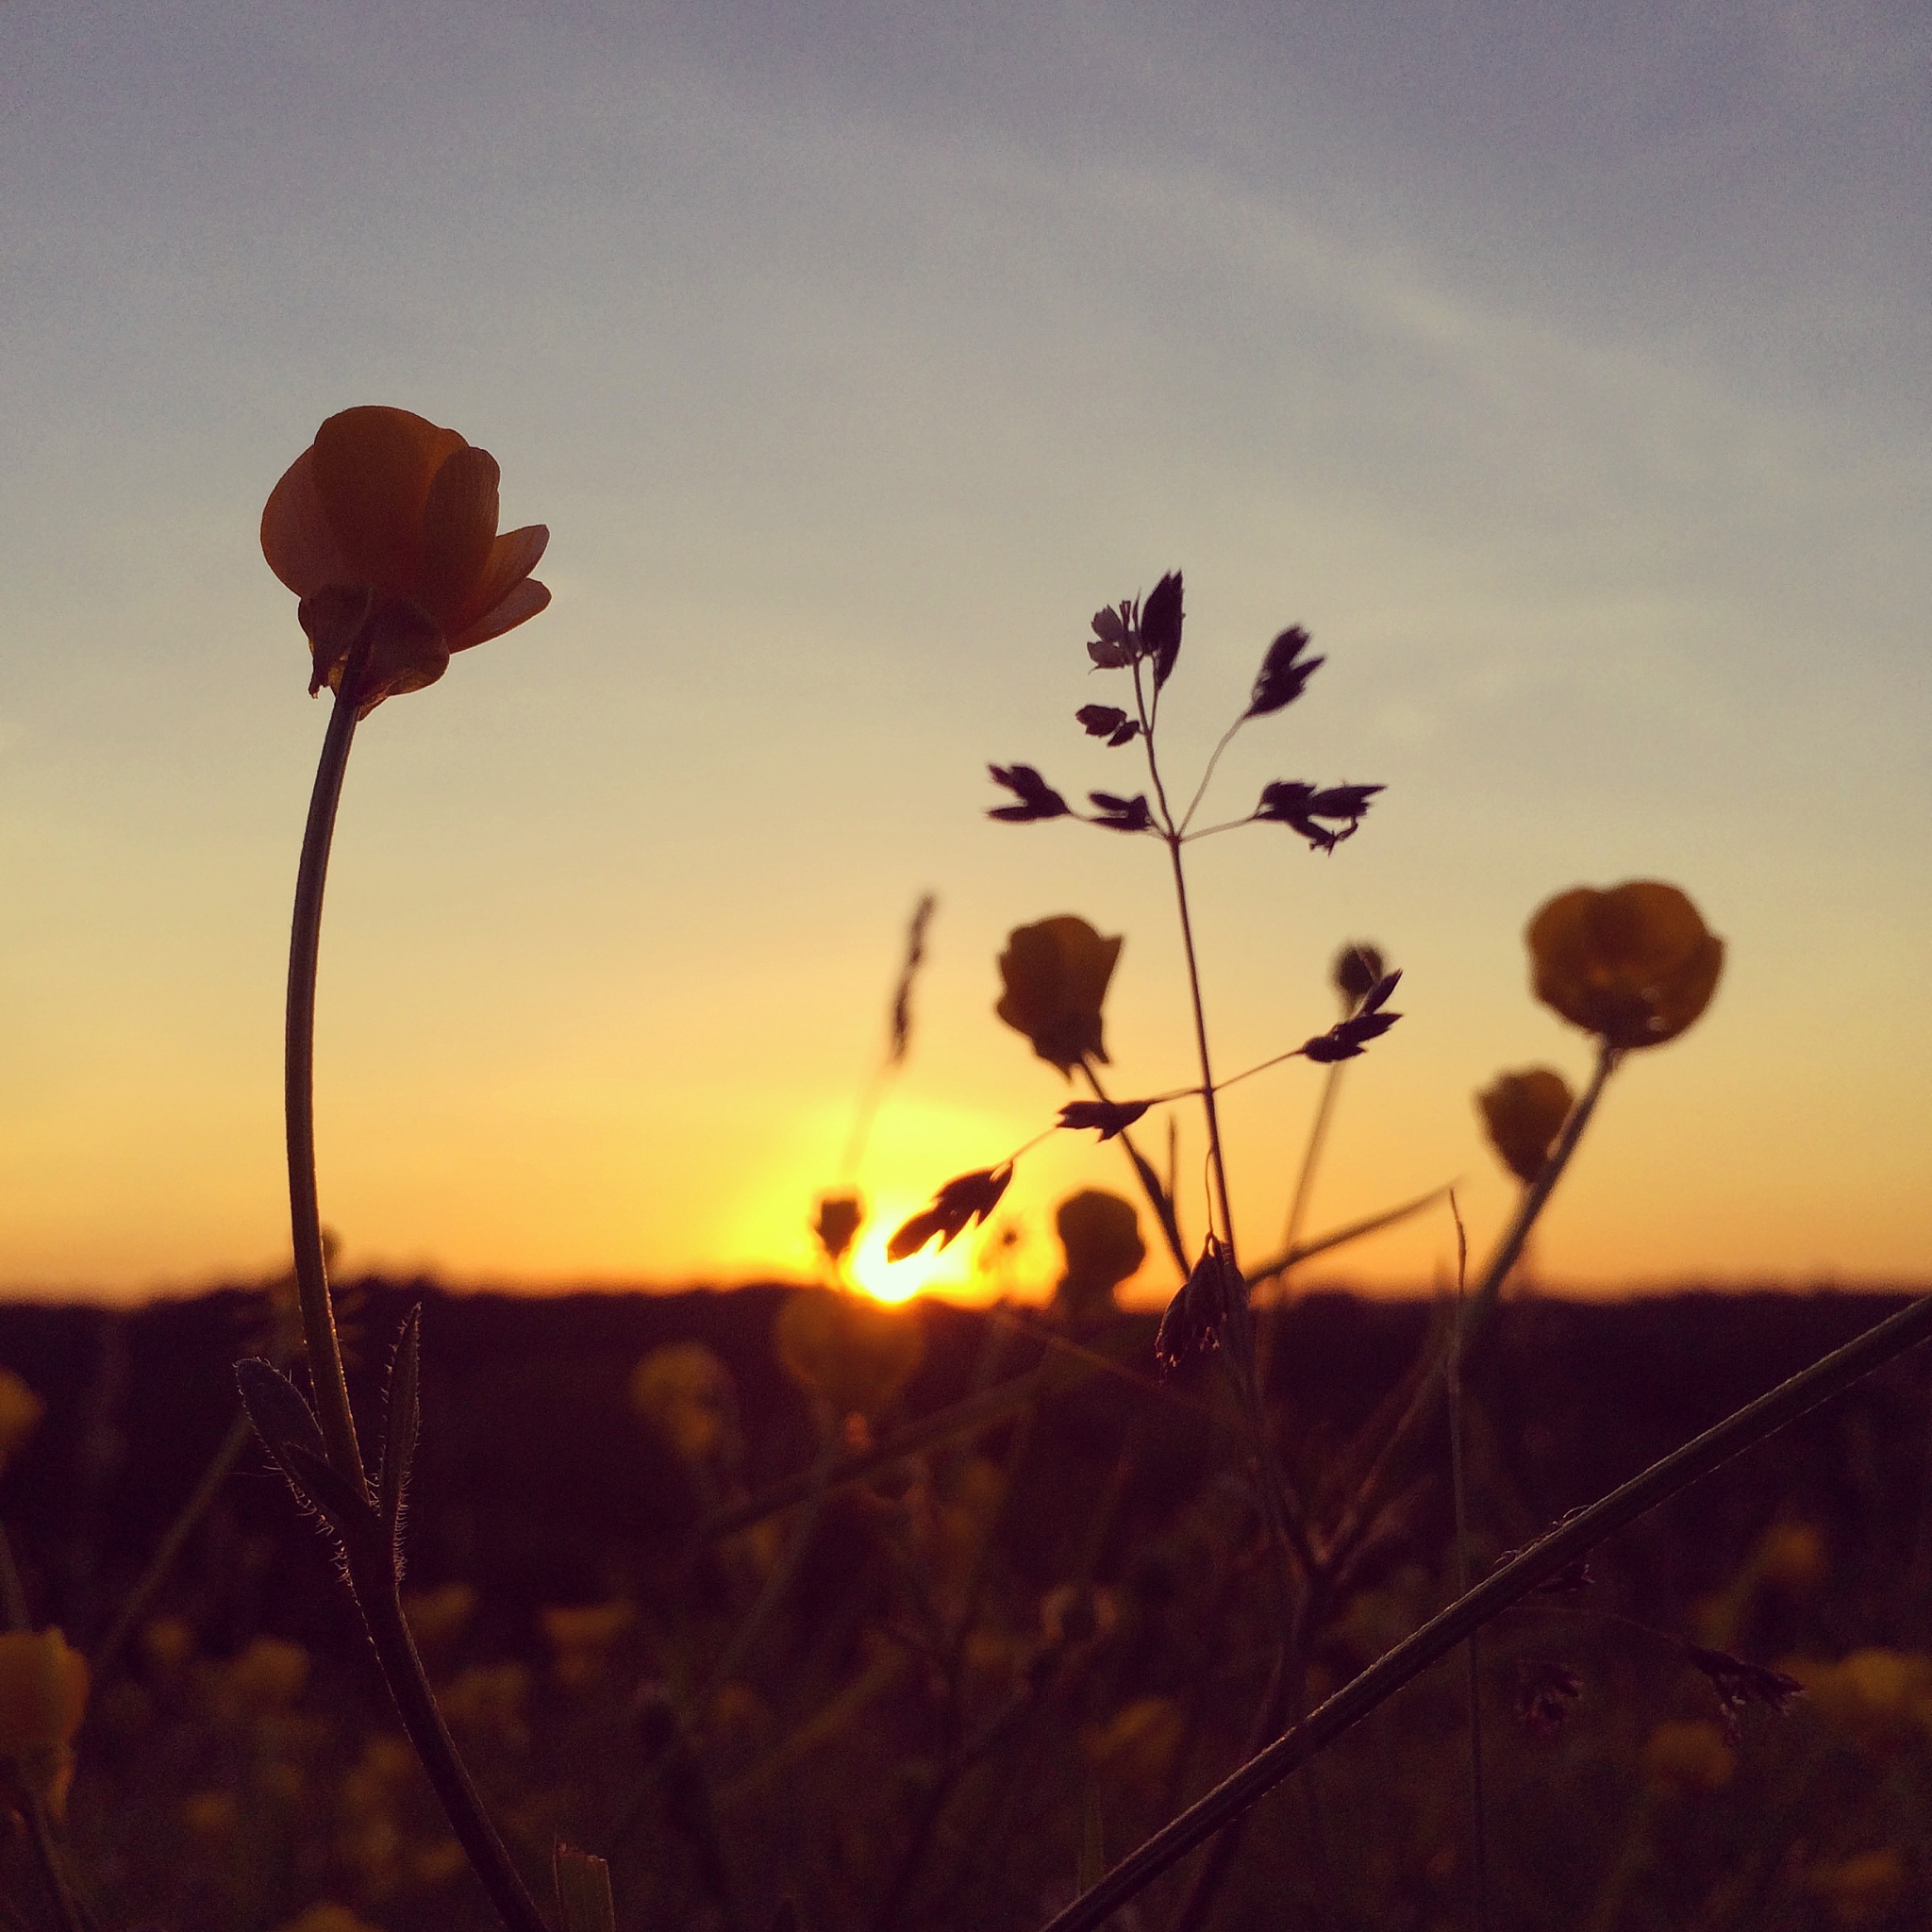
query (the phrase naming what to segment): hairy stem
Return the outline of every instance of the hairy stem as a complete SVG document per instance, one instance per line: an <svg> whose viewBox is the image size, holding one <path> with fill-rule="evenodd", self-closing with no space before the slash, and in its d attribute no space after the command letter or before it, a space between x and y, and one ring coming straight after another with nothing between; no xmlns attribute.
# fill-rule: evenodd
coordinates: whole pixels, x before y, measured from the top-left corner
<svg viewBox="0 0 1932 1932"><path fill-rule="evenodd" d="M367 1488L336 1328L324 1252L317 1189L313 1104L315 1000L324 895L335 822L358 715L351 678L345 671L332 710L314 783L300 857L291 930L285 1034L285 1117L294 1265L307 1357L320 1424L332 1466L366 1496Z"/></svg>
<svg viewBox="0 0 1932 1932"><path fill-rule="evenodd" d="M335 1324L321 1232L313 1124L313 1036L322 910L333 830L358 716L358 652L342 675L324 742L303 841L292 920L285 1044L285 1108L294 1265L308 1364L330 1466L365 1500L369 1496ZM376 1575L366 1560L350 1562L348 1580L399 1716L457 1836L503 1922L514 1932L548 1932L493 1827L441 1718L403 1613L392 1566Z"/></svg>

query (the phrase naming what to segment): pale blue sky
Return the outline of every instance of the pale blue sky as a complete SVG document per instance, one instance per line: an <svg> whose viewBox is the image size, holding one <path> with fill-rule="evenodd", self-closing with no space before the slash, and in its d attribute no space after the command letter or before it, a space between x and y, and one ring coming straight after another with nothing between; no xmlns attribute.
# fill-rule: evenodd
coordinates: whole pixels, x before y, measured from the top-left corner
<svg viewBox="0 0 1932 1932"><path fill-rule="evenodd" d="M1306 622L1330 660L1304 701L1228 759L1231 803L1274 775L1388 783L1360 839L1324 861L1259 828L1202 852L1210 989L1228 1059L1257 1058L1326 1022L1322 963L1347 934L1377 936L1410 968L1405 1024L1352 1081L1321 1220L1463 1173L1482 1225L1503 1209L1467 1101L1500 1065L1587 1055L1522 995L1521 923L1551 891L1643 874L1682 882L1732 945L1730 975L1705 1026L1627 1074L1545 1234L1546 1266L1579 1279L1932 1271L1926 1009L1932 324L1932 18L1919 6L1535 7L643 8L17 4L0 10L0 1283L125 1287L272 1262L280 1248L275 1030L293 849L320 729L291 610L255 547L261 500L325 413L365 400L414 408L498 455L508 520L548 522L553 611L371 720L350 775L324 981L324 1201L363 1259L435 1258L467 1277L689 1273L798 1258L791 1200L834 1161L913 897L941 895L916 1060L880 1127L878 1186L914 1191L1003 1153L1058 1104L1058 1083L987 1015L1004 931L1062 909L1129 936L1110 1033L1124 1085L1166 1087L1187 1074L1158 853L1072 828L989 825L986 760L1030 759L1070 790L1120 774L1076 735L1087 612L1184 564L1191 631L1172 706L1178 765L1210 745L1275 628ZM1313 1083L1292 1074L1239 1112L1253 1240L1271 1228ZM1444 1250L1440 1226L1362 1251L1364 1274L1416 1277ZM1038 1164L1033 1194L1115 1168L1069 1148Z"/></svg>

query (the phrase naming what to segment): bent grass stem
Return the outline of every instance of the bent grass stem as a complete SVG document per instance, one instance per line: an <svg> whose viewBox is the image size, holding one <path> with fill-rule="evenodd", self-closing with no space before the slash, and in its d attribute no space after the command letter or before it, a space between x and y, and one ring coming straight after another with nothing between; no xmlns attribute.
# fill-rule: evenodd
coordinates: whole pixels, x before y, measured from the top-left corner
<svg viewBox="0 0 1932 1932"><path fill-rule="evenodd" d="M350 1403L328 1284L319 1212L313 1115L313 1037L322 911L334 826L358 718L358 650L344 668L326 731L304 833L292 917L285 1041L285 1111L294 1267L309 1374L330 1466L366 1501L369 1491ZM549 1932L486 1812L444 1724L402 1610L392 1562L386 1575L372 1574L367 1561L349 1561L348 1581L401 1721L460 1843L502 1920L514 1932Z"/></svg>
<svg viewBox="0 0 1932 1932"><path fill-rule="evenodd" d="M1152 1838L1046 1924L1041 1932L1091 1932L1146 1886L1352 1726L1488 1623L1614 1533L1738 1456L1932 1336L1932 1294L1921 1298L1752 1402L1550 1531L1433 1618Z"/></svg>

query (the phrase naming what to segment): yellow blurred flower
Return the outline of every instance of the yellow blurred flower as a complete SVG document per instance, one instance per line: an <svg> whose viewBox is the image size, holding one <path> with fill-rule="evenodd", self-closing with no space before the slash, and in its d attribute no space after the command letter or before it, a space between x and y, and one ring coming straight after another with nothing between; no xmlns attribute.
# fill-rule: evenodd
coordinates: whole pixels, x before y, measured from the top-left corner
<svg viewBox="0 0 1932 1932"><path fill-rule="evenodd" d="M43 1802L58 1816L61 1815L74 1767L72 1744L86 1710L90 1675L84 1657L68 1646L58 1627L42 1631L0 1633L0 1758L14 1780Z"/></svg>
<svg viewBox="0 0 1932 1932"><path fill-rule="evenodd" d="M1536 996L1566 1019L1617 1049L1643 1048L1674 1039L1698 1018L1708 1004L1722 971L1724 944L1707 930L1693 903L1678 888L1654 881L1631 881L1607 890L1575 888L1550 900L1534 915L1526 931Z"/></svg>
<svg viewBox="0 0 1932 1932"><path fill-rule="evenodd" d="M1657 1790L1679 1796L1713 1792L1726 1787L1735 1773L1735 1755L1717 1724L1703 1719L1667 1720L1657 1726L1643 1746L1641 1759L1647 1781Z"/></svg>
<svg viewBox="0 0 1932 1932"><path fill-rule="evenodd" d="M401 1602L413 1638L420 1647L430 1652L446 1651L458 1641L474 1615L477 1600L474 1588L460 1581L453 1581L431 1589L406 1592Z"/></svg>
<svg viewBox="0 0 1932 1932"><path fill-rule="evenodd" d="M4 1471L38 1427L45 1413L45 1405L30 1387L11 1370L0 1367L0 1471Z"/></svg>
<svg viewBox="0 0 1932 1932"><path fill-rule="evenodd" d="M1086 1726L1081 1735L1081 1751L1096 1775L1152 1796L1165 1779L1187 1728L1183 1707L1174 1698L1144 1696L1129 1702L1105 1724Z"/></svg>
<svg viewBox="0 0 1932 1932"><path fill-rule="evenodd" d="M774 1345L783 1367L800 1388L826 1402L837 1415L875 1413L887 1406L915 1373L924 1356L924 1334L917 1316L908 1309L888 1307L842 1291L807 1288L794 1291L782 1304L774 1320Z"/></svg>
<svg viewBox="0 0 1932 1932"><path fill-rule="evenodd" d="M538 525L497 534L499 468L491 454L404 409L367 405L330 417L275 488L262 513L261 544L271 570L302 600L297 613L314 658L310 691L339 685L353 650L367 652L355 692L364 713L387 696L423 688L441 677L452 654L501 634L539 614L549 603L549 591L530 577L547 544L547 528Z"/></svg>
<svg viewBox="0 0 1932 1932"><path fill-rule="evenodd" d="M1491 1145L1508 1170L1526 1184L1538 1179L1574 1102L1571 1089L1560 1074L1543 1066L1502 1074L1475 1098Z"/></svg>
<svg viewBox="0 0 1932 1932"><path fill-rule="evenodd" d="M190 1793L182 1802L182 1824L191 1836L209 1844L220 1844L233 1836L239 1822L239 1802L234 1792L223 1790L205 1790Z"/></svg>
<svg viewBox="0 0 1932 1932"><path fill-rule="evenodd" d="M1789 1673L1804 1684L1819 1718L1861 1749L1884 1755L1932 1727L1932 1656L1874 1646L1857 1650L1836 1661L1799 1658L1789 1661Z"/></svg>
<svg viewBox="0 0 1932 1932"><path fill-rule="evenodd" d="M1773 1525L1765 1532L1753 1563L1757 1577L1795 1595L1815 1591L1828 1574L1829 1557L1823 1533L1815 1524L1789 1520Z"/></svg>
<svg viewBox="0 0 1932 1932"><path fill-rule="evenodd" d="M733 1459L739 1447L735 1387L728 1368L711 1349L697 1341L660 1345L641 1358L630 1378L629 1394L634 1410L683 1461L698 1464Z"/></svg>
<svg viewBox="0 0 1932 1932"><path fill-rule="evenodd" d="M1102 1006L1124 941L1121 937L1105 938L1082 918L1063 914L1012 931L998 962L1004 991L994 1010L1001 1020L1028 1038L1036 1054L1070 1077L1073 1067L1087 1056L1107 1064L1102 1029Z"/></svg>
<svg viewBox="0 0 1932 1932"><path fill-rule="evenodd" d="M302 1644L259 1635L222 1669L225 1688L242 1707L262 1715L279 1712L292 1706L306 1688L310 1667L309 1655Z"/></svg>
<svg viewBox="0 0 1932 1932"><path fill-rule="evenodd" d="M1910 1874L1904 1853L1895 1846L1860 1853L1839 1862L1815 1869L1807 1875L1806 1886L1824 1901L1836 1924L1846 1927L1861 1926L1887 1917L1905 1896Z"/></svg>
<svg viewBox="0 0 1932 1932"><path fill-rule="evenodd" d="M438 1693L438 1701L450 1724L489 1734L515 1746L528 1741L525 1715L530 1690L530 1671L512 1659L493 1664L473 1666L458 1674Z"/></svg>
<svg viewBox="0 0 1932 1932"><path fill-rule="evenodd" d="M559 1683L572 1690L584 1690L601 1681L611 1651L635 1622L635 1611L630 1604L619 1601L598 1605L547 1607L541 1612L541 1623L554 1652L554 1672Z"/></svg>
<svg viewBox="0 0 1932 1932"><path fill-rule="evenodd" d="M320 1902L310 1907L294 1919L282 1924L275 1932L379 1932L348 1907L333 1902Z"/></svg>
<svg viewBox="0 0 1932 1932"><path fill-rule="evenodd" d="M165 1616L153 1619L142 1626L140 1638L141 1648L151 1668L160 1674L170 1675L181 1669L194 1655L195 1641L192 1626L180 1617Z"/></svg>

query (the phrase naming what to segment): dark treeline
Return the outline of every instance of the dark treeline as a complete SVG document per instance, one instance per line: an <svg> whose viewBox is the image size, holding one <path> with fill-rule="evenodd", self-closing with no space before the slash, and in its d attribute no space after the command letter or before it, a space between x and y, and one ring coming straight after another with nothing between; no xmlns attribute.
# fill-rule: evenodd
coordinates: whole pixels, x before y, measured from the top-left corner
<svg viewBox="0 0 1932 1932"><path fill-rule="evenodd" d="M727 1365L736 1385L750 1491L796 1472L810 1458L811 1419L770 1343L782 1289L518 1297L366 1279L343 1293L358 1401L369 1402L406 1307L424 1303L424 1431L408 1542L411 1583L471 1582L515 1648L541 1605L593 1600L686 1546L700 1511L680 1464L633 1413L626 1388L639 1358L665 1342L701 1341ZM232 1361L265 1345L269 1316L261 1294L229 1291L130 1309L0 1305L0 1358L41 1394L48 1414L0 1493L42 1622L60 1624L78 1643L99 1633L235 1415ZM1899 1306L1900 1294L1689 1292L1618 1302L1516 1301L1471 1372L1468 1420L1489 1513L1525 1539ZM1914 1357L1797 1425L1623 1537L1611 1559L1660 1616L1713 1587L1769 1520L1790 1513L1836 1526L1848 1614L1867 1564L1890 1579L1925 1552L1926 1365ZM1218 1454L1205 1415L1128 1379L1101 1375L1054 1399L1027 1448L1039 1504L1011 1527L1048 1569L1132 1426L1136 1444L1113 1562L1148 1561L1165 1515L1197 1488ZM320 1538L305 1535L286 1490L251 1452L170 1584L166 1603L201 1618L210 1642L271 1628L329 1652L354 1645ZM1274 1380L1294 1432L1289 1460L1311 1487L1416 1357L1431 1322L1428 1303L1315 1292L1296 1302L1273 1350ZM913 1419L1039 1360L1040 1341L968 1309L921 1305L927 1349L900 1413ZM1154 1317L1124 1316L1127 1358L1151 1372ZM1442 1530L1441 1482L1412 1515L1411 1537L1435 1545Z"/></svg>

